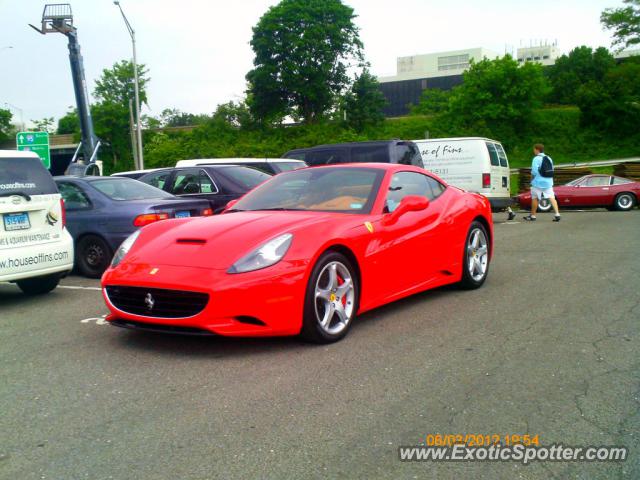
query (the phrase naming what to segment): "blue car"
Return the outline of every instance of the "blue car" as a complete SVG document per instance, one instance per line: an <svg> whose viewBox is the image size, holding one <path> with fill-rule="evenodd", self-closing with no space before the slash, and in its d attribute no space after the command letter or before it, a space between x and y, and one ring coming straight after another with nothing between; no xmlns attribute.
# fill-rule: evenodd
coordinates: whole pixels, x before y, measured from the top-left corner
<svg viewBox="0 0 640 480"><path fill-rule="evenodd" d="M90 177L59 176L54 178L65 204L67 227L75 242L75 264L80 273L91 278L99 278L107 267L120 244L133 232L144 225L165 219L207 215L213 214L208 201L199 199L182 199L156 188L133 179L122 177Z"/></svg>

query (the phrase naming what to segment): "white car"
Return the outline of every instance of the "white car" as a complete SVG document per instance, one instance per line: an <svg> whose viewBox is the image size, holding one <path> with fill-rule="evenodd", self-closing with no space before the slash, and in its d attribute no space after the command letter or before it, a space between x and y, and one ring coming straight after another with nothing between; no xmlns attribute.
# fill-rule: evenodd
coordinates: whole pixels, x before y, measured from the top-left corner
<svg viewBox="0 0 640 480"><path fill-rule="evenodd" d="M46 293L56 288L60 279L72 270L74 257L73 240L65 226L65 214L63 201L51 174L46 170L38 156L34 152L0 151L0 282L14 282L25 294L39 294Z"/></svg>
<svg viewBox="0 0 640 480"><path fill-rule="evenodd" d="M420 151L425 168L439 176L449 184L465 190L482 194L489 199L493 211L500 211L510 206L512 202L510 192L510 171L507 156L500 142L486 138L471 137L467 138L437 138L425 140L414 140Z"/></svg>

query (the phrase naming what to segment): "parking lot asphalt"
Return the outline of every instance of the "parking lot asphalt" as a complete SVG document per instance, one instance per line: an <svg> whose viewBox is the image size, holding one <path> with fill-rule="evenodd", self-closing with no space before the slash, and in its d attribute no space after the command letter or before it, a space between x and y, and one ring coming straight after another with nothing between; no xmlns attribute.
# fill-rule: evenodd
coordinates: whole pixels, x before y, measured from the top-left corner
<svg viewBox="0 0 640 480"><path fill-rule="evenodd" d="M569 211L557 225L544 213L535 224L503 221L504 215L495 215L495 254L486 286L473 292L444 288L414 296L361 316L343 341L327 346L308 345L294 338L258 339L193 338L131 332L106 325L101 317L106 313L97 281L71 276L52 294L36 298L24 297L14 285L0 284L0 479L95 479L366 478L370 479L429 478L640 478L640 254L640 210L625 213ZM407 463L398 461L398 446L415 445L433 434L539 434L541 444L588 445L625 445L631 450L625 463L536 463L526 466L516 463Z"/></svg>

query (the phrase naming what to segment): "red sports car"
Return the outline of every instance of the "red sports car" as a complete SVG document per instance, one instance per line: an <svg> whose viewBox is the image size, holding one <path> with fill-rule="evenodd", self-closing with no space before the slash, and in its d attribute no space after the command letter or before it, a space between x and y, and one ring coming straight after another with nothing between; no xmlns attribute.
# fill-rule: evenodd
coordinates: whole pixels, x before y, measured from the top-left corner
<svg viewBox="0 0 640 480"><path fill-rule="evenodd" d="M581 177L561 186L554 187L554 192L560 208L567 207L605 207L611 210L627 211L632 209L640 196L640 182L616 176L594 174ZM531 195L529 191L518 195L518 201L521 207L527 209L531 208ZM547 198L540 201L539 210L545 212L553 209Z"/></svg>
<svg viewBox="0 0 640 480"><path fill-rule="evenodd" d="M169 220L146 226L123 243L102 279L104 298L111 313L106 319L114 325L130 328L181 333L238 336L302 335L313 342L333 342L345 336L356 314L424 290L457 282L467 289L481 287L487 276L492 250L493 226L489 202L485 197L450 186L419 167L376 163L316 167L282 173L257 187L235 203L231 202L224 214L215 217Z"/></svg>

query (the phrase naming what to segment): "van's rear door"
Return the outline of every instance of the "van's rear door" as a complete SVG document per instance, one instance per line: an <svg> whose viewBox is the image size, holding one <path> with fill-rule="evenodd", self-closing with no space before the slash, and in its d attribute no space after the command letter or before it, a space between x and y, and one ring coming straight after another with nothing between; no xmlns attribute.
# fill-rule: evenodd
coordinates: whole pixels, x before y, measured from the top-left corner
<svg viewBox="0 0 640 480"><path fill-rule="evenodd" d="M489 153L490 165L490 179L489 186L483 179L483 188L482 193L487 194L493 197L504 197L508 198L510 195L510 184L508 162L504 150L500 144L491 142L484 142Z"/></svg>

